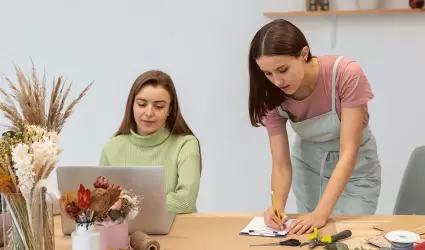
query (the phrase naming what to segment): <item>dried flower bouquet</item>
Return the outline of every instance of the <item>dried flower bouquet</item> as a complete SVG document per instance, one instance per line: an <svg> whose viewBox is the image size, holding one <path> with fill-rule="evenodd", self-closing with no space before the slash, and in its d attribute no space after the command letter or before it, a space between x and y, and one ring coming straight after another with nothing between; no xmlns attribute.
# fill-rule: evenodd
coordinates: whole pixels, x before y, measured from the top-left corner
<svg viewBox="0 0 425 250"><path fill-rule="evenodd" d="M7 129L0 138L0 191L2 195L1 201L3 216L10 216L11 223L10 228L3 228L4 241L7 249L18 249L31 250L54 249L53 215L48 212L48 198L46 180L57 164L59 154L63 151L58 147L60 133L67 119L71 114L76 105L90 88L93 82L82 91L78 97L65 108L65 103L70 92L71 86L66 87L66 83L61 76L53 81L50 103L46 103L46 78L45 73L41 82L38 78L36 70L33 63L31 77L26 78L19 67L15 66L17 80L16 84L6 77L11 93L7 92L0 86L0 110L9 121L9 125L4 125Z"/></svg>
<svg viewBox="0 0 425 250"><path fill-rule="evenodd" d="M116 184L110 185L108 180L104 176L99 176L93 185L93 189L86 189L82 183L77 191L68 191L62 194L60 201L61 212L69 218L75 221L78 226L83 226L88 227L92 225L110 226L122 223L126 221L134 219L137 215L139 211L142 198Z"/></svg>

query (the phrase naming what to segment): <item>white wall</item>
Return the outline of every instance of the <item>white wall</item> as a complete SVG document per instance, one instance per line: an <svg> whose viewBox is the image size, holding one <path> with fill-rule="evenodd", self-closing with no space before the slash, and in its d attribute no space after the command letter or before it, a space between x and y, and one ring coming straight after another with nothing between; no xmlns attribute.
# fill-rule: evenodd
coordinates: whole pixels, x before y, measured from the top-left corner
<svg viewBox="0 0 425 250"><path fill-rule="evenodd" d="M3 1L0 5L0 71L14 79L13 61L29 73L30 67L29 57L33 58L40 72L46 67L50 83L53 76L64 75L74 82L72 98L91 81L96 80L94 87L77 107L74 113L67 123L62 135L61 165L88 165L97 164L101 147L116 130L121 120L128 91L134 79L145 70L160 69L169 73L175 81L184 116L201 141L203 153L204 168L198 206L201 212L262 212L270 203L270 176L271 164L266 129L250 127L247 106L248 84L247 58L249 43L256 30L271 20L263 16L264 11L302 10L305 0L282 0L150 1L52 1L40 0L35 1ZM371 125L378 141L383 170L383 184L378 213L391 213L399 185L409 154L413 148L424 143L425 120L421 111L425 104L423 78L423 59L425 55L425 15L394 14L373 16L343 16L339 18L337 48L330 48L330 17L294 17L289 19L304 30L315 55L340 54L357 59L362 65L371 82L376 97L370 105ZM291 193L287 211L296 212L295 202ZM7 87L3 79L0 86ZM52 182L57 180L53 174Z"/></svg>

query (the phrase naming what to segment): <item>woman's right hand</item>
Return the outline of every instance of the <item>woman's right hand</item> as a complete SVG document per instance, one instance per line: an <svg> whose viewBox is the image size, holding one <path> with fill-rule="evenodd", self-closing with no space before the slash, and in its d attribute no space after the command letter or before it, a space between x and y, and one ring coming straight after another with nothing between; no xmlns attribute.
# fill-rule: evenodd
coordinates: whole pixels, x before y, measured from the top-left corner
<svg viewBox="0 0 425 250"><path fill-rule="evenodd" d="M281 211L280 212L281 217L282 219L280 220L276 213L276 209L272 206L271 205L264 213L264 221L267 226L274 229L281 230L285 229L285 225L284 224L288 219L288 217L285 212Z"/></svg>

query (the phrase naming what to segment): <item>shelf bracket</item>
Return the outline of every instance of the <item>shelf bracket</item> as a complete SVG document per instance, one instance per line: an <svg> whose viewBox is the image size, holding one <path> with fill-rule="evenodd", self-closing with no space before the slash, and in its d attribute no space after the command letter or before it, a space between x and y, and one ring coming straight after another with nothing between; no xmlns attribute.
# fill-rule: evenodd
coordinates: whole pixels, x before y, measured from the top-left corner
<svg viewBox="0 0 425 250"><path fill-rule="evenodd" d="M332 49L336 47L337 37L337 22L338 20L337 15L333 14L331 16L332 22L331 39L331 47Z"/></svg>

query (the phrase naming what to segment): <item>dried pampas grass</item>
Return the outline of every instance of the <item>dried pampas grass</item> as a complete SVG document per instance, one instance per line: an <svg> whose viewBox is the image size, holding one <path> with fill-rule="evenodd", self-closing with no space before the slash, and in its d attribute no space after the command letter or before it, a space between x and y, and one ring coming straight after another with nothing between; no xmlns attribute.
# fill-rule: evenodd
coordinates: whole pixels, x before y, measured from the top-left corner
<svg viewBox="0 0 425 250"><path fill-rule="evenodd" d="M20 68L15 65L15 69L18 82L14 83L7 77L3 75L8 83L12 93L7 93L4 89L0 87L0 93L4 96L0 102L0 110L4 112L5 117L11 122L10 128L15 131L22 131L25 123L43 127L50 131L55 131L60 134L67 118L71 115L76 104L83 98L94 82L91 82L65 109L65 103L69 95L71 89L72 83L67 86L66 82L61 75L52 82L52 91L50 97L50 103L46 106L46 75L45 71L41 82L39 79L33 62L31 59L32 67L31 77L26 77ZM21 112L17 109L20 108Z"/></svg>

